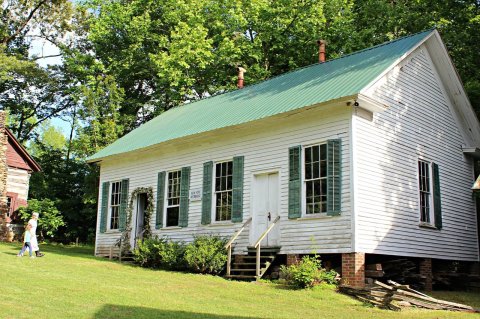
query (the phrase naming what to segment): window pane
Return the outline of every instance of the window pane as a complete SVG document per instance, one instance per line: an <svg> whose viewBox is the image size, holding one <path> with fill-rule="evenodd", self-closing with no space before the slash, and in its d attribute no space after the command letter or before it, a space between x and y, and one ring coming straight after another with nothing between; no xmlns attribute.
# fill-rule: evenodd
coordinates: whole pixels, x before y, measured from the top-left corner
<svg viewBox="0 0 480 319"><path fill-rule="evenodd" d="M319 178L320 176L320 163L318 162L314 162L316 163L312 164L313 168L313 174L312 178Z"/></svg>
<svg viewBox="0 0 480 319"><path fill-rule="evenodd" d="M305 164L309 164L311 161L311 148L309 147L307 148L305 148Z"/></svg>
<svg viewBox="0 0 480 319"><path fill-rule="evenodd" d="M313 155L313 160L314 162L318 162L320 157L319 152L320 154L320 148L319 146L315 146L312 151Z"/></svg>
<svg viewBox="0 0 480 319"><path fill-rule="evenodd" d="M327 159L327 146L326 144L322 144L321 146L320 144L320 160L322 160L326 161Z"/></svg>
<svg viewBox="0 0 480 319"><path fill-rule="evenodd" d="M167 227L172 226L178 226L179 212L179 208L178 206L176 207L168 207L167 210L166 225Z"/></svg>
<svg viewBox="0 0 480 319"><path fill-rule="evenodd" d="M305 179L309 180L310 179L312 178L312 169L311 164L307 163L305 163Z"/></svg>
<svg viewBox="0 0 480 319"><path fill-rule="evenodd" d="M322 160L320 163L320 177L327 177L327 161Z"/></svg>

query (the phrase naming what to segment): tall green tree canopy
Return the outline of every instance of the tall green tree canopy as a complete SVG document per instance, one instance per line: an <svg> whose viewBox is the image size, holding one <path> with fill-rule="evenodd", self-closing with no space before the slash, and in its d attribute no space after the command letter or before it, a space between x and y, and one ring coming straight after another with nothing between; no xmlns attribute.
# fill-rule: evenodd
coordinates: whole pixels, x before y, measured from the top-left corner
<svg viewBox="0 0 480 319"><path fill-rule="evenodd" d="M474 0L220 0L4 0L0 12L0 108L8 111L11 130L25 143L29 142L44 171L31 179L31 198L53 200L64 218L67 227L60 228L61 236L69 240L76 236L86 239L85 232L92 232L95 226L97 170L84 164L84 159L153 117L169 109L191 101L235 89L237 78L236 66L247 68L245 83L249 85L309 64L316 63L318 54L317 39L327 40L327 58L331 59L393 39L435 27L439 30L476 111L480 115L480 55L478 51L480 36L480 1ZM62 64L44 67L38 63L44 57L31 55L32 44L38 39L54 44L60 51ZM65 119L70 124L70 132L63 141L49 125L51 119Z"/></svg>

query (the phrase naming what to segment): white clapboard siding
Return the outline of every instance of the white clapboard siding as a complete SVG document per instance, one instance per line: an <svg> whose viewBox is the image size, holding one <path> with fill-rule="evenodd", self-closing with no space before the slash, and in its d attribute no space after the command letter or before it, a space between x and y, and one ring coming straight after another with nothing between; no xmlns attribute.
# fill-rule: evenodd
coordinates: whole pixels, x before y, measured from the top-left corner
<svg viewBox="0 0 480 319"><path fill-rule="evenodd" d="M470 188L473 182L473 161L463 155L461 147L465 143L452 114L450 101L443 88L426 48L421 46L393 70L373 90L373 97L389 107L386 111L374 114L373 122L357 117L353 118L355 189L355 250L360 252L407 256L427 257L460 260L478 260L478 248L475 207ZM439 164L443 228L441 231L419 227L419 215L418 162L419 158Z"/></svg>
<svg viewBox="0 0 480 319"><path fill-rule="evenodd" d="M279 213L281 217L279 222L281 253L310 253L314 250L321 253L350 252L352 245L350 191L350 155L349 151L351 111L347 106L334 106L322 106L301 112L279 116L272 120L264 120L229 129L223 129L214 134L206 134L202 137L193 139L195 142L172 143L168 146L159 146L155 149L139 152L133 155L120 155L101 163L100 185L106 181L113 181L129 178L129 193L139 187L152 187L156 198L158 172L178 169L184 166L191 166L191 176L190 189L202 189L203 175L203 162L228 160L236 156L244 156L244 211L243 220L250 218L251 186L254 174L270 171L279 171L280 194ZM289 220L287 211L288 195L288 150L291 146L325 142L340 137L342 141L342 212L340 216L309 219ZM194 235L209 234L231 237L243 223L230 223L201 225L201 201L192 201L189 206L188 227L184 228L175 227L152 231L153 235L166 236L171 239L188 242L192 240ZM109 247L121 236L118 231L99 233L97 224L96 254L107 254ZM246 246L250 245L249 226L237 240L236 253L246 253ZM150 222L153 230L155 224L155 215Z"/></svg>
<svg viewBox="0 0 480 319"><path fill-rule="evenodd" d="M27 170L8 167L7 176L7 192L17 193L19 199L27 200L28 196L29 184L30 174Z"/></svg>

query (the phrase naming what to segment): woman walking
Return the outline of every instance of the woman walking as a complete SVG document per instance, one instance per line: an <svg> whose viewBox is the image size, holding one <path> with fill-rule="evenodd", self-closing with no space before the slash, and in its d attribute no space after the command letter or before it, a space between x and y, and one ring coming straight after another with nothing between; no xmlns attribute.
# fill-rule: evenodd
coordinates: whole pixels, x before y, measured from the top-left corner
<svg viewBox="0 0 480 319"><path fill-rule="evenodd" d="M44 254L40 252L36 235L37 221L40 213L34 212L31 219L29 220L28 225L31 225L31 231L32 235L31 238L31 242L32 250L36 253L36 257L40 257L44 256Z"/></svg>

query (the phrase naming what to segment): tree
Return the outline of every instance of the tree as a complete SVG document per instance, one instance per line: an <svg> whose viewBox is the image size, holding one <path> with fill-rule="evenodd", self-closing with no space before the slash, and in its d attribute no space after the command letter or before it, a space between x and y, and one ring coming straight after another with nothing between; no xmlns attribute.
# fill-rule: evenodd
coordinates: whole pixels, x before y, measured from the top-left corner
<svg viewBox="0 0 480 319"><path fill-rule="evenodd" d="M21 207L19 211L21 219L25 222L29 220L34 212L39 213L40 216L38 224L40 238L45 240L45 237L53 238L56 234L59 227L65 225L63 218L61 214L57 208L55 202L51 200L47 199L39 200L33 199L29 201L29 207Z"/></svg>
<svg viewBox="0 0 480 319"><path fill-rule="evenodd" d="M436 27L441 34L451 57L462 79L475 111L480 115L480 72L480 60L477 47L480 40L480 2L476 0L461 1L451 0L440 1L426 0L420 1L398 0L394 1L380 0L356 0L354 8L356 32L360 37L362 46L374 45L403 36Z"/></svg>
<svg viewBox="0 0 480 319"><path fill-rule="evenodd" d="M0 107L9 111L12 130L21 141L26 141L39 124L58 115L72 104L65 89L69 81L64 78L60 69L55 67L44 69L35 62L43 57L29 55L29 50L34 39L41 39L59 44L62 42L62 36L71 29L69 23L73 10L71 2L64 0L8 0L3 2L0 16Z"/></svg>
<svg viewBox="0 0 480 319"><path fill-rule="evenodd" d="M66 61L76 61L74 68L94 70L80 81L87 84L86 78L108 80L110 88L116 87L123 95L118 109L120 124L123 129L119 134L126 133L157 114L183 103L234 88L236 83L236 66L243 65L248 69L247 83L254 83L304 65L316 63L317 52L316 39L323 37L336 38L331 50L331 56L337 56L344 52L348 52L355 41L352 32L352 1L344 0L340 1L306 0L284 1L261 0L247 1L189 0L180 2L171 0L153 1L142 0L124 1L117 0L107 1L92 0L84 2L82 11L92 13L78 31L84 36L74 49L68 51ZM87 93L95 92L90 85ZM79 62L85 65L79 68Z"/></svg>

